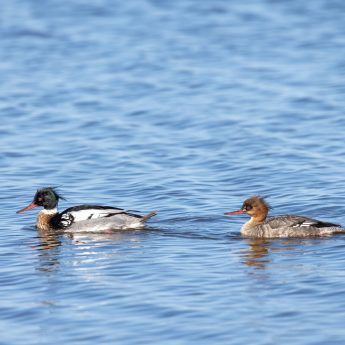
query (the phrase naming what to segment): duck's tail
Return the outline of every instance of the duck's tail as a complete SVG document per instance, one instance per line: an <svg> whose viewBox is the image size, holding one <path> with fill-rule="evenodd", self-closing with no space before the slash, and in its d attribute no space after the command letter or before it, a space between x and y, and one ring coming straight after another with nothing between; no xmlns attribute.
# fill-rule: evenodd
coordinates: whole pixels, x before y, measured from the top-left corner
<svg viewBox="0 0 345 345"><path fill-rule="evenodd" d="M145 222L152 217L158 214L156 213L158 212L154 211L152 212L151 212L145 215L141 218L140 222L144 223Z"/></svg>

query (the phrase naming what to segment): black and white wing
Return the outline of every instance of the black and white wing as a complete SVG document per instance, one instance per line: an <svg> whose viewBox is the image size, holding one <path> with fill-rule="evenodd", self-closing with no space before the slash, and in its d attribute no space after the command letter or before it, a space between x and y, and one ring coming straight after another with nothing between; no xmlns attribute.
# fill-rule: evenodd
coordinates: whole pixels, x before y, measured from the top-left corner
<svg viewBox="0 0 345 345"><path fill-rule="evenodd" d="M127 215L131 217L142 218L140 215L138 215L126 212L124 209L106 206L85 205L82 205L69 208L64 211L59 215L58 224L59 228L64 228L68 227L77 222L88 220L93 220L99 218L108 218L112 217L116 215Z"/></svg>

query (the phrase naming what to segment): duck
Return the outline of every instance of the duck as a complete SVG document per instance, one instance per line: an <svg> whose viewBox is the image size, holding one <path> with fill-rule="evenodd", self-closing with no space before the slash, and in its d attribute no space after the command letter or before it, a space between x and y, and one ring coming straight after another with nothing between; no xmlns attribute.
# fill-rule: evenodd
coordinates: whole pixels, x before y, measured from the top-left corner
<svg viewBox="0 0 345 345"><path fill-rule="evenodd" d="M60 199L66 200L57 191L55 187L47 187L37 190L32 202L27 206L16 212L21 213L37 207L44 207L38 214L36 223L36 227L40 230L59 230L65 232L105 232L113 230L142 229L146 221L157 214L157 212L151 212L143 216L135 213L129 212L121 208L108 206L92 205L88 205L84 204L68 208L59 214L58 209L58 204Z"/></svg>
<svg viewBox="0 0 345 345"><path fill-rule="evenodd" d="M244 201L240 210L223 213L226 215L245 214L251 217L241 228L241 234L248 237L258 238L301 237L306 237L325 236L340 233L345 233L345 229L340 225L328 222L326 222L299 215L284 215L267 218L269 211L271 208L264 198L260 196L252 196Z"/></svg>

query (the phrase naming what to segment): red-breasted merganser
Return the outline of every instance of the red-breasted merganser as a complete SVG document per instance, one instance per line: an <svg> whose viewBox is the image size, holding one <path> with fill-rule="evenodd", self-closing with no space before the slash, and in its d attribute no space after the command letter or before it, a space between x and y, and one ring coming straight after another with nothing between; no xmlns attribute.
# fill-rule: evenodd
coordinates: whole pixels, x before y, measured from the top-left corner
<svg viewBox="0 0 345 345"><path fill-rule="evenodd" d="M16 212L20 213L42 205L43 209L39 213L37 218L36 227L42 230L62 230L66 232L99 232L111 230L118 230L143 228L145 221L156 215L156 212L151 212L143 216L128 212L123 209L114 207L93 205L81 205L69 208L60 213L58 212L57 207L59 199L63 199L52 186L37 191L31 204Z"/></svg>
<svg viewBox="0 0 345 345"><path fill-rule="evenodd" d="M266 238L289 237L309 237L330 235L336 233L345 233L345 229L339 225L327 222L325 222L302 216L296 215L289 215L277 216L266 219L268 213L270 208L269 204L262 197L254 196L246 200L245 200L240 210L231 212L225 212L226 215L241 214L247 214L252 218L241 227L241 234L249 237Z"/></svg>

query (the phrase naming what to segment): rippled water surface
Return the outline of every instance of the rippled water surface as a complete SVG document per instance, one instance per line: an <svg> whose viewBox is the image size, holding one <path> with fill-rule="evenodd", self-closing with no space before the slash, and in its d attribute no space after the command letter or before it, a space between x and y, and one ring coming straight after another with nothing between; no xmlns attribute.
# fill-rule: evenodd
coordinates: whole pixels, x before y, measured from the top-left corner
<svg viewBox="0 0 345 345"><path fill-rule="evenodd" d="M345 148L344 144L345 4L342 0L288 1L198 1L194 0L70 1L2 0L0 14L0 112L1 174L0 289L1 297L0 316L1 344L173 344L345 344L345 237L341 235L319 239L253 240L242 238L239 232L244 217L225 218L222 212L238 209L245 198L254 194L264 195L274 207L271 214L296 213L345 224ZM83 203L107 204L147 212L158 209L159 214L149 222L146 230L102 234L59 235L40 233L34 227L36 210L16 216L15 211L27 205L38 187L56 185L67 200L60 203L60 209Z"/></svg>

